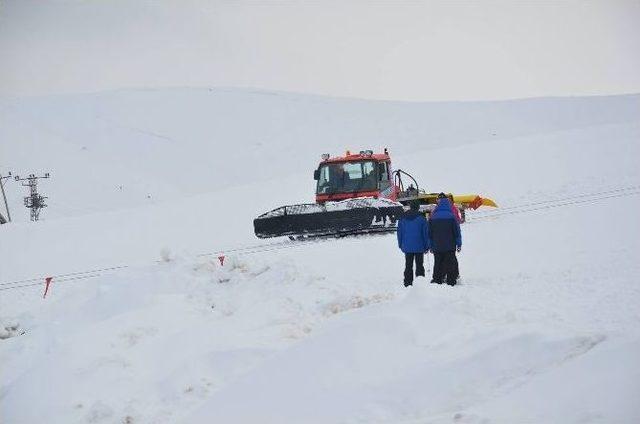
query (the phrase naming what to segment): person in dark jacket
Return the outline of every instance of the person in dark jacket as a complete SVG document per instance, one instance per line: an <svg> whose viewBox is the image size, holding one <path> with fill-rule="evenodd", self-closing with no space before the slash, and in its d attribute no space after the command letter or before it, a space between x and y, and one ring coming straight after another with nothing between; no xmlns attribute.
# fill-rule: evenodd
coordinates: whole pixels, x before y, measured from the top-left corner
<svg viewBox="0 0 640 424"><path fill-rule="evenodd" d="M429 248L429 228L427 220L419 211L419 201L411 201L410 208L400 219L397 228L397 234L398 246L405 255L405 260L404 283L405 287L412 285L414 277L413 274L413 266L414 260L416 265L415 276L425 276L424 261L424 253L428 252Z"/></svg>
<svg viewBox="0 0 640 424"><path fill-rule="evenodd" d="M432 283L442 284L446 278L446 283L452 286L456 284L458 277L458 264L456 255L456 251L460 252L462 244L460 226L453 211L451 201L441 192L438 197L438 204L431 214L429 223L430 246L434 256L434 265Z"/></svg>

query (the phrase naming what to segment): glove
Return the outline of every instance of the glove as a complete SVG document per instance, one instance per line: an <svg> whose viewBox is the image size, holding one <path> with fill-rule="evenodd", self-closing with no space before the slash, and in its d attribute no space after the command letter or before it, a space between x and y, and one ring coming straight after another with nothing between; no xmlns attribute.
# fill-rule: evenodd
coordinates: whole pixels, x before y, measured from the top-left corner
<svg viewBox="0 0 640 424"><path fill-rule="evenodd" d="M456 249L457 252L461 252L461 246L457 246Z"/></svg>

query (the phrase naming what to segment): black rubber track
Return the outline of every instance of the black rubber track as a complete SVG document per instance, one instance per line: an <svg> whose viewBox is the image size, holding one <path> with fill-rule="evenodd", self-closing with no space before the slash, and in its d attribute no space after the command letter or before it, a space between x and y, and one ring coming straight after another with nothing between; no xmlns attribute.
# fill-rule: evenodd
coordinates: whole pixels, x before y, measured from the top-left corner
<svg viewBox="0 0 640 424"><path fill-rule="evenodd" d="M291 214L285 213L274 216L273 212L262 215L254 220L254 228L256 236L260 238L266 238L284 236L309 236L334 235L363 233L395 229L396 222L403 213L403 208L399 206L391 206L387 207L363 207L343 210L307 213L295 213Z"/></svg>

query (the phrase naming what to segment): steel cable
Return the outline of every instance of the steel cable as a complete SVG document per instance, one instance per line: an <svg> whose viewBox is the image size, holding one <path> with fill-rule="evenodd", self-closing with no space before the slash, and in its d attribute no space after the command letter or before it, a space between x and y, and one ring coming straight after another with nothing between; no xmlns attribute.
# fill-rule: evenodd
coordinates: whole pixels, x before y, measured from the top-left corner
<svg viewBox="0 0 640 424"><path fill-rule="evenodd" d="M631 196L640 194L640 186L630 186L622 188L593 193L588 193L566 197L562 200L547 200L502 208L498 211L485 213L467 220L466 224L472 224L476 222L507 215L533 212L578 204L593 203L607 199ZM195 256L201 257L233 253L245 255L301 247L311 243L325 242L334 238L328 237L326 238L291 241L290 240L271 243L257 244L250 246L199 254ZM62 274L52 275L53 283L76 281L99 277L103 273L128 268L129 264L118 266ZM38 286L43 284L44 277L33 278L0 283L0 291Z"/></svg>

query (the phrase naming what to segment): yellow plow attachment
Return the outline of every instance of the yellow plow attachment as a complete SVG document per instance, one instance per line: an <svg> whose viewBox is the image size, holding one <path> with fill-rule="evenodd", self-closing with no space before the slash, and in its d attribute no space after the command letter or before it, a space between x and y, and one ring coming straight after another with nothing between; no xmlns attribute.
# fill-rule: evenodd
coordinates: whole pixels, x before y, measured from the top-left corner
<svg viewBox="0 0 640 424"><path fill-rule="evenodd" d="M462 205L466 208L478 209L481 206L498 207L496 203L491 199L482 197L473 193L472 195L452 195L454 203Z"/></svg>
<svg viewBox="0 0 640 424"><path fill-rule="evenodd" d="M465 209L477 209L482 206L495 207L499 206L491 199L482 197L476 194L456 195L450 193L446 196L453 201L456 205ZM417 197L422 204L437 204L438 193L420 193Z"/></svg>

